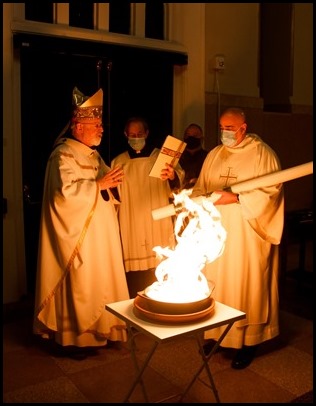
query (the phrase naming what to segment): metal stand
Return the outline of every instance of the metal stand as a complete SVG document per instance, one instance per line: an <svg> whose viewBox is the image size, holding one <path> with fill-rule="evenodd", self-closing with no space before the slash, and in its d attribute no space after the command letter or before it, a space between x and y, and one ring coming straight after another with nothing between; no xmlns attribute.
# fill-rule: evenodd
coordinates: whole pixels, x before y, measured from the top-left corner
<svg viewBox="0 0 316 406"><path fill-rule="evenodd" d="M107 310L126 322L129 335L129 344L132 358L137 374L134 381L123 402L128 403L130 397L138 384L141 385L145 401L149 403L148 397L142 377L144 372L155 352L159 344L171 339L175 339L181 337L195 337L199 352L202 358L203 362L184 391L180 395L179 403L181 402L205 367L210 383L210 387L214 394L217 403L221 403L218 393L209 365L209 361L232 326L234 322L245 318L246 314L216 301L214 313L209 318L205 320L176 325L174 324L170 325L156 324L142 320L136 317L133 311L133 299L106 305ZM139 366L135 352L135 334L142 333L154 339L153 345L149 351L142 366ZM204 355L203 348L200 338L203 332L223 325L227 325L224 331L208 356ZM179 395L175 395L163 400L165 401Z"/></svg>

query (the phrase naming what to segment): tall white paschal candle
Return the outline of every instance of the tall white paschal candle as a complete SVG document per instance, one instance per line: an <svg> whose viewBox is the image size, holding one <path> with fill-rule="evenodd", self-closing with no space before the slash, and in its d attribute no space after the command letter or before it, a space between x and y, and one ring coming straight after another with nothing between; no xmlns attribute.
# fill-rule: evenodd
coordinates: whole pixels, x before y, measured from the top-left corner
<svg viewBox="0 0 316 406"><path fill-rule="evenodd" d="M239 193L263 187L267 187L309 175L313 173L313 161L286 169L267 174L256 178L237 183L231 186L230 189L233 193ZM153 219L156 220L162 219L176 214L176 209L174 205L170 203L170 205L157 209L153 210L152 213ZM197 203L201 204L203 199L209 199L214 202L218 197L210 195L210 197L202 196L193 197L192 200Z"/></svg>

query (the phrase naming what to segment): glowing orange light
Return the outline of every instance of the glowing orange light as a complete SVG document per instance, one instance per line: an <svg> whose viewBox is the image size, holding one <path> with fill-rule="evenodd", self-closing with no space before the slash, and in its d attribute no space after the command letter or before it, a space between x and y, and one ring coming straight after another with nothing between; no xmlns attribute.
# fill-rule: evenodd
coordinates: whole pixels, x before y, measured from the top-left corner
<svg viewBox="0 0 316 406"><path fill-rule="evenodd" d="M209 297L214 286L210 285L202 271L204 270L206 264L212 262L221 255L224 249L227 234L221 223L221 217L213 202L208 199L203 200L202 204L198 204L188 197L193 191L184 189L178 194L173 196L175 205L179 204L183 207L183 211L177 215L175 223L175 229L176 245L174 249L167 247L163 248L159 246L153 248L160 262L156 269L155 273L157 281L145 289L145 294L150 298L164 302L175 303L185 303L192 302Z"/></svg>

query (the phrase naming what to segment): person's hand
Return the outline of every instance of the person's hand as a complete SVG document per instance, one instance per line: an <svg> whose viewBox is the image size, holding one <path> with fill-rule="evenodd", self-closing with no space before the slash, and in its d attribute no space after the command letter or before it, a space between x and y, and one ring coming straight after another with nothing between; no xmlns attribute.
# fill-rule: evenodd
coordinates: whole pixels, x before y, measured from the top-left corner
<svg viewBox="0 0 316 406"><path fill-rule="evenodd" d="M96 180L101 190L117 187L120 183L121 185L124 175L123 169L120 167L116 167L108 172L101 178Z"/></svg>
<svg viewBox="0 0 316 406"><path fill-rule="evenodd" d="M173 180L174 180L175 176L174 169L170 164L167 163L165 164L166 168L162 169L160 176L161 179L164 180L168 179Z"/></svg>
<svg viewBox="0 0 316 406"><path fill-rule="evenodd" d="M216 200L214 203L214 205L224 205L234 203L239 203L238 196L239 195L232 192L221 190L217 190L212 193L212 194L216 195Z"/></svg>

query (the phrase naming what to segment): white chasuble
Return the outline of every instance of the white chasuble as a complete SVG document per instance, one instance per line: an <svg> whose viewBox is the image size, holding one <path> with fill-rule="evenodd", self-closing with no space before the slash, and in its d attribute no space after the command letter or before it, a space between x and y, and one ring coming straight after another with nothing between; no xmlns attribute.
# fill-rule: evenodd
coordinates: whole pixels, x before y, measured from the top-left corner
<svg viewBox="0 0 316 406"><path fill-rule="evenodd" d="M240 203L215 206L221 214L222 223L227 232L227 238L223 254L213 262L205 266L205 274L207 279L215 282L214 298L218 301L242 311L246 312L246 319L235 323L221 344L224 347L241 348L242 345L255 345L279 335L278 308L279 310L278 282L279 254L278 250L282 235L284 219L284 201L282 184L242 192L239 196ZM255 134L248 134L239 146L235 148L228 148L222 145L216 147L208 155L205 160L198 180L195 186L192 196L203 194L227 188L234 184L280 170L280 163L274 151ZM205 332L205 338L211 338L218 339L224 328L219 328Z"/></svg>
<svg viewBox="0 0 316 406"><path fill-rule="evenodd" d="M35 305L34 332L46 336L53 336L58 343L64 345L91 346L106 344L106 339L126 341L127 337L124 323L106 310L104 306L108 303L129 299L127 284L124 270L115 201L110 191L108 201L104 200L96 182L97 178L103 176L110 168L106 166L97 151L93 150L77 141L64 138L51 154L46 171L41 220Z"/></svg>

